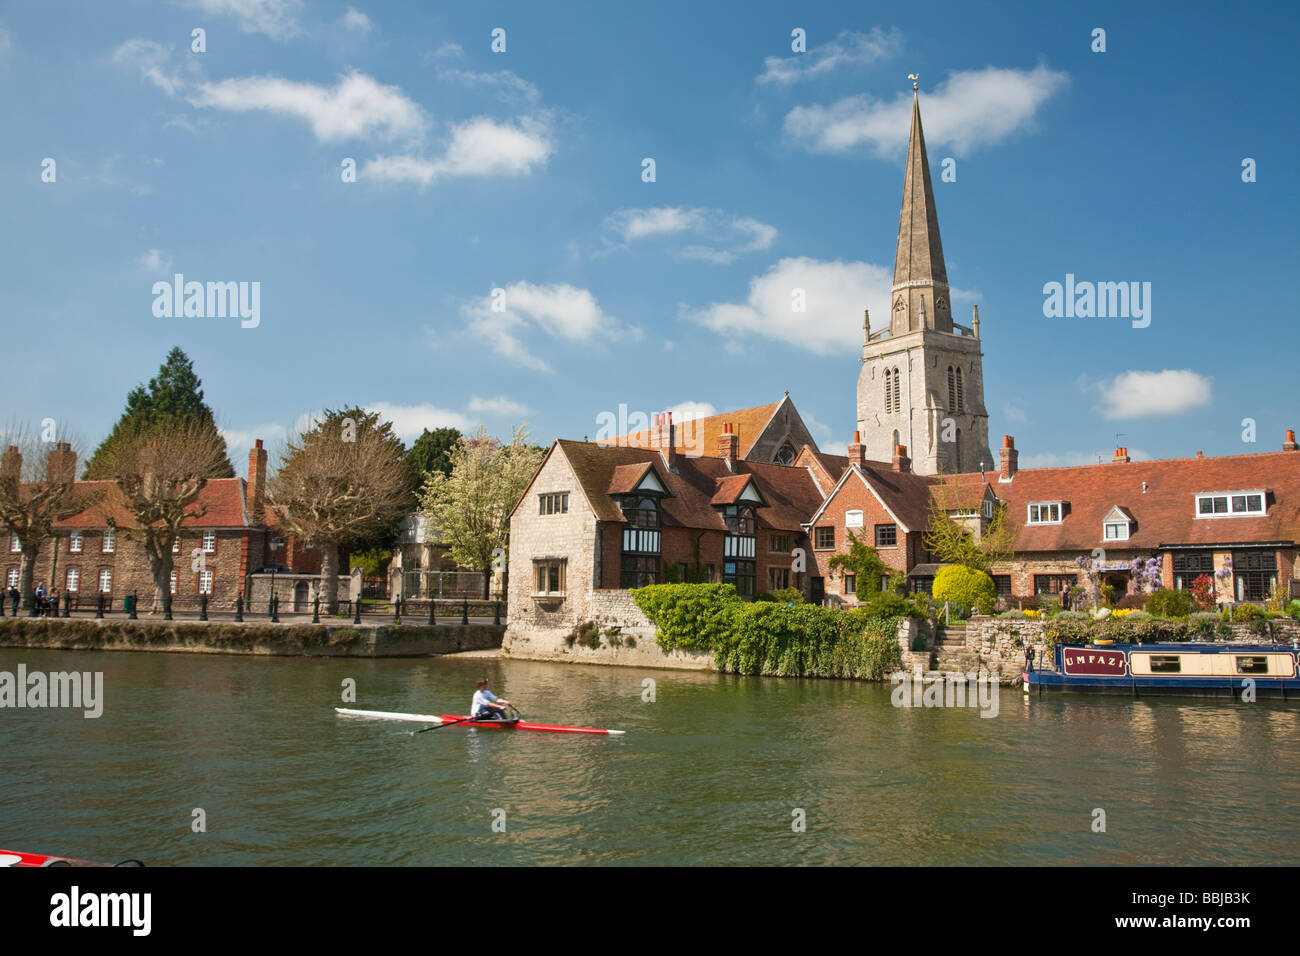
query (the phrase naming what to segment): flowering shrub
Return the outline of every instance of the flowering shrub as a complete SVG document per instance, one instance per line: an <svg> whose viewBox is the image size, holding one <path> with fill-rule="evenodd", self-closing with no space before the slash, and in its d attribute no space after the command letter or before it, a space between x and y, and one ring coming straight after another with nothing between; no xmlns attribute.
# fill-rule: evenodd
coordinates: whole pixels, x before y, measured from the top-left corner
<svg viewBox="0 0 1300 956"><path fill-rule="evenodd" d="M1201 609L1207 611L1215 605L1214 594L1215 589L1214 579L1211 575L1202 574L1191 583L1191 592L1196 602Z"/></svg>

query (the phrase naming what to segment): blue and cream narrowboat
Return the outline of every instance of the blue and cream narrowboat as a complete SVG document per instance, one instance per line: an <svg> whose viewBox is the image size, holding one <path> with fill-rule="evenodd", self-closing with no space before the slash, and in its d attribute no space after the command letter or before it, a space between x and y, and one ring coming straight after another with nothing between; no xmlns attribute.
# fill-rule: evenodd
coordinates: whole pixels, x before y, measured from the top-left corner
<svg viewBox="0 0 1300 956"><path fill-rule="evenodd" d="M1022 673L1025 692L1041 694L1048 691L1123 694L1133 696L1164 695L1249 698L1251 689L1255 697L1300 700L1300 674L1298 670L1298 648L1282 644L1253 645L1222 643L1166 643L1158 644L1125 644L1055 645L1055 670L1033 668Z"/></svg>

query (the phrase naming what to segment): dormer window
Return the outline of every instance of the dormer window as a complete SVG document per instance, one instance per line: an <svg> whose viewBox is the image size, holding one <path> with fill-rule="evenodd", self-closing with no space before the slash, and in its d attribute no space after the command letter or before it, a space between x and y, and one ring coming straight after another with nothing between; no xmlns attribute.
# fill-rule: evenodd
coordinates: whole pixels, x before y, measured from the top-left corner
<svg viewBox="0 0 1300 956"><path fill-rule="evenodd" d="M1131 535L1132 517L1117 505L1103 518L1103 540L1108 542L1127 541Z"/></svg>
<svg viewBox="0 0 1300 956"><path fill-rule="evenodd" d="M1205 493L1196 495L1196 516L1200 518L1219 517L1262 516L1266 514L1266 492L1261 490L1218 493Z"/></svg>
<svg viewBox="0 0 1300 956"><path fill-rule="evenodd" d="M1044 524L1058 524L1062 522L1063 503L1058 501L1050 502L1032 502L1028 506L1027 524L1033 525Z"/></svg>

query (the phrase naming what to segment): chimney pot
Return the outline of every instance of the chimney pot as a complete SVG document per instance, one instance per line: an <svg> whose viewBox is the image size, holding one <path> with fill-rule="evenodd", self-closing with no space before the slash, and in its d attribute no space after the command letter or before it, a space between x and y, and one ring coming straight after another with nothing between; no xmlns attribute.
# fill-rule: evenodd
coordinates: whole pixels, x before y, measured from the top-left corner
<svg viewBox="0 0 1300 956"><path fill-rule="evenodd" d="M895 446L895 451L891 462L893 469L898 472L906 473L911 471L911 462L907 455L907 446L900 444Z"/></svg>
<svg viewBox="0 0 1300 956"><path fill-rule="evenodd" d="M1008 481L1013 478L1018 469L1018 452L1015 447L1013 436L1004 435L1002 448L1000 450L1000 480Z"/></svg>

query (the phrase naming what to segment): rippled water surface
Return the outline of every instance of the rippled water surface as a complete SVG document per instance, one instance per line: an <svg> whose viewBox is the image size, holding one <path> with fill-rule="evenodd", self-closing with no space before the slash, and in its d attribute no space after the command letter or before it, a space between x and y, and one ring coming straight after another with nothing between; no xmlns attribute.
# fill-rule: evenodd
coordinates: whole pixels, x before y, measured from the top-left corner
<svg viewBox="0 0 1300 956"><path fill-rule="evenodd" d="M1003 689L995 719L968 710L894 709L887 685L731 677L707 674L457 658L375 661L285 659L187 654L0 650L0 670L103 670L106 702L102 718L85 720L78 711L0 709L0 847L110 861L136 856L153 865L629 863L634 864L1300 864L1300 704L1024 697ZM480 673L534 721L626 729L622 738L448 728L415 736L415 725L336 717L343 680L357 681L357 708L463 714ZM190 832L195 807L206 811L207 833ZM641 700L646 677L656 680L656 703ZM1106 813L1106 833L1092 832L1095 807ZM796 808L806 812L806 833L791 830ZM492 832L497 809L504 810L506 833Z"/></svg>

